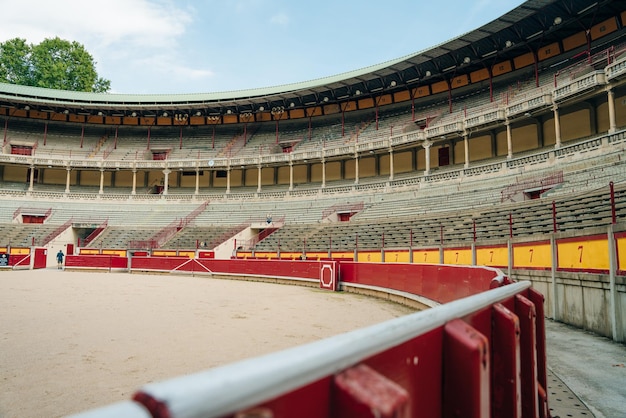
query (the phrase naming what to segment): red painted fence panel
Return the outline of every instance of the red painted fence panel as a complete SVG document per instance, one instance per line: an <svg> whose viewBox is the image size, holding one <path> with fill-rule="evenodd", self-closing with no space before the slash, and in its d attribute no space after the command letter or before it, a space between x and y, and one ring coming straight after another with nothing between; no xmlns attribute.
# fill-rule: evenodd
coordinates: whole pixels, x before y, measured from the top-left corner
<svg viewBox="0 0 626 418"><path fill-rule="evenodd" d="M65 259L65 268L71 268L100 269L107 269L124 270L128 268L128 258L112 255L67 255Z"/></svg>
<svg viewBox="0 0 626 418"><path fill-rule="evenodd" d="M441 303L445 303L481 292L491 287L491 281L497 276L503 273L497 269L484 267L419 264L363 263L351 262L340 262L340 282L361 284L393 289L423 296Z"/></svg>

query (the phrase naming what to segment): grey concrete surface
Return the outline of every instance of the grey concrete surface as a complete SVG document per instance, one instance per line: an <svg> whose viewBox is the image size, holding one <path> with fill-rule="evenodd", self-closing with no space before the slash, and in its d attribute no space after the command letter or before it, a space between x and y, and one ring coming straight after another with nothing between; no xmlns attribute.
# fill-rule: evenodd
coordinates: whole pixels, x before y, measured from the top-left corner
<svg viewBox="0 0 626 418"><path fill-rule="evenodd" d="M626 418L626 345L618 343L606 338L557 322L546 319L547 362L549 374L556 378L549 382L548 404L551 409L553 418L557 415L561 418L587 416L584 412L585 406L597 418ZM573 398L568 388L575 394ZM568 387L563 387L559 382L560 381Z"/></svg>

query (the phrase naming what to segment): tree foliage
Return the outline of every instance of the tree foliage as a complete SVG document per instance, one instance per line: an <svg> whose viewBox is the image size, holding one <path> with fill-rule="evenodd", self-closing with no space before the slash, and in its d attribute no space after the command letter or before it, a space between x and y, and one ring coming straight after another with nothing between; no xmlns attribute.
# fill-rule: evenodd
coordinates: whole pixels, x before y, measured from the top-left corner
<svg viewBox="0 0 626 418"><path fill-rule="evenodd" d="M82 44L56 38L47 39L36 45L26 43L26 40L19 38L10 39L0 44L0 82L65 90L92 92L108 92L110 88L110 81L99 77L95 68L95 61Z"/></svg>

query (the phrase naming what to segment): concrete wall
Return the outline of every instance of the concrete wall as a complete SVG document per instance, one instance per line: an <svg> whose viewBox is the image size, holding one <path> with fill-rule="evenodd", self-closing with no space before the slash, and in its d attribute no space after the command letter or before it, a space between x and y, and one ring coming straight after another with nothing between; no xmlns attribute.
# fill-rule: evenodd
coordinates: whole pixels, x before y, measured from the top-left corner
<svg viewBox="0 0 626 418"><path fill-rule="evenodd" d="M573 326L587 330L609 338L613 338L612 310L610 279L609 275L585 273L556 272L554 284L551 271L527 270L512 270L512 276L513 280L528 280L532 282L534 288L545 296L545 304L546 316ZM626 321L624 317L626 305L626 276L616 276L615 281L615 309L616 330L623 340L626 330Z"/></svg>

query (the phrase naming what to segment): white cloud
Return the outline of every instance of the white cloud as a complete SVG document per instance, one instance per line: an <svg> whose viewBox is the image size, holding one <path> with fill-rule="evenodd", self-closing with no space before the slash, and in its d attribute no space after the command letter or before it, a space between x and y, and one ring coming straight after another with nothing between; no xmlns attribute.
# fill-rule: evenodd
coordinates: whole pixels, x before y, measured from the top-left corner
<svg viewBox="0 0 626 418"><path fill-rule="evenodd" d="M135 60L132 65L138 70L142 68L149 68L151 73L155 73L164 77L174 77L190 78L195 80L207 78L213 76L213 72L205 69L197 69L186 66L178 62L168 55L153 55L155 56L146 57Z"/></svg>
<svg viewBox="0 0 626 418"><path fill-rule="evenodd" d="M47 0L32 0L28 2L7 2L2 6L3 23L0 27L0 42L17 37L24 38L30 43L37 44L47 38L58 37L83 44L97 62L98 72L101 77L112 79L111 75L123 68L126 72L133 71L137 76L144 72L152 72L158 77L182 77L196 79L206 78L212 75L211 71L191 68L184 60L179 51L183 41L186 29L193 21L193 10L169 0L112 0L102 3L86 5L85 0L65 0L61 2L54 2Z"/></svg>
<svg viewBox="0 0 626 418"><path fill-rule="evenodd" d="M2 6L3 24L0 28L0 41L16 37L22 37L33 43L40 43L44 38L56 36L85 43L108 45L120 42L128 42L138 46L168 45L184 34L185 26L193 19L189 11L178 8L175 3L165 2L153 2L146 0L137 0L130 2L122 0L110 0L95 7L91 5L86 7L83 0L66 0L62 2L53 2L45 0L34 0L27 2L8 2Z"/></svg>
<svg viewBox="0 0 626 418"><path fill-rule="evenodd" d="M272 16L270 20L271 23L282 25L286 25L290 22L289 16L284 13L279 13L279 14Z"/></svg>

